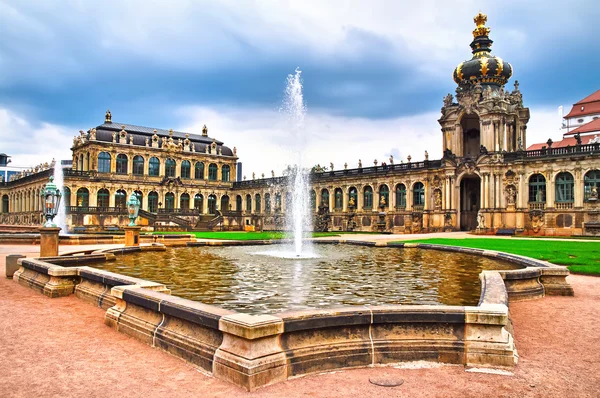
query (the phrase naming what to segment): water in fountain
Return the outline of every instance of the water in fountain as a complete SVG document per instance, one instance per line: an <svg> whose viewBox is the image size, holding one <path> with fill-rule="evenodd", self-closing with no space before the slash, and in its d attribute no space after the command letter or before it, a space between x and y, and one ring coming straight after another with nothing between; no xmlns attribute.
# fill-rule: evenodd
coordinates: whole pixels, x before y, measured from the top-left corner
<svg viewBox="0 0 600 398"><path fill-rule="evenodd" d="M306 111L303 98L301 70L296 69L294 74L288 75L284 101L282 110L287 117L291 137L292 154L295 164L291 166L290 174L288 178L286 208L286 228L292 241L291 246L283 247L280 251L264 252L260 254L289 258L313 258L318 257L314 252L310 241L306 240L312 231L312 213L310 209L309 190L309 170L304 163L303 157L306 146L305 127L304 122Z"/></svg>
<svg viewBox="0 0 600 398"><path fill-rule="evenodd" d="M66 206L70 205L64 202L65 198L64 193L64 186L63 169L61 165L60 160L55 163L53 172L54 182L60 191L62 196L60 205L58 211L58 213L55 218L54 221L59 228L61 228L61 234L67 234L66 210Z"/></svg>

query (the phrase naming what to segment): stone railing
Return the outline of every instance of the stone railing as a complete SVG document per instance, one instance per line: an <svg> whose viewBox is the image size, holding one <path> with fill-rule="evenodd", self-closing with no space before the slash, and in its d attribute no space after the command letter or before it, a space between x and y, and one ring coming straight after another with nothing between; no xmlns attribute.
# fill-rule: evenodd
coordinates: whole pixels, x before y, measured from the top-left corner
<svg viewBox="0 0 600 398"><path fill-rule="evenodd" d="M531 210L544 210L546 207L546 203L544 202L530 202L528 203L530 211Z"/></svg>
<svg viewBox="0 0 600 398"><path fill-rule="evenodd" d="M555 209L562 210L569 209L573 209L573 202L555 202Z"/></svg>

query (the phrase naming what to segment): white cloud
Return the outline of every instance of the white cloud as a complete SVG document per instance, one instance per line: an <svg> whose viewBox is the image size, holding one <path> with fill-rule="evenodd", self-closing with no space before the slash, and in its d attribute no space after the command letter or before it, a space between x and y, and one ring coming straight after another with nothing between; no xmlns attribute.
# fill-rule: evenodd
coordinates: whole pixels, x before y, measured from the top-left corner
<svg viewBox="0 0 600 398"><path fill-rule="evenodd" d="M0 108L0 133L1 151L12 157L10 166L28 168L46 162L50 163L53 158L57 160L71 159L70 147L72 143L72 138L77 130L69 127L43 122L30 122L25 117L6 108Z"/></svg>

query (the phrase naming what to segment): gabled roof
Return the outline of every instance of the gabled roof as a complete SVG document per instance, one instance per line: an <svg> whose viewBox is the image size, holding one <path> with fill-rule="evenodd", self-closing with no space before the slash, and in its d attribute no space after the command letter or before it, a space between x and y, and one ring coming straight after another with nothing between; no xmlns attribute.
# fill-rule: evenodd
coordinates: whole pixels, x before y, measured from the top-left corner
<svg viewBox="0 0 600 398"><path fill-rule="evenodd" d="M573 117L583 116L600 113L600 90L599 90L588 96L574 104L570 112L564 117L565 119Z"/></svg>
<svg viewBox="0 0 600 398"><path fill-rule="evenodd" d="M571 136L577 134L583 134L595 132L600 132L600 118L591 121L563 135L567 136Z"/></svg>

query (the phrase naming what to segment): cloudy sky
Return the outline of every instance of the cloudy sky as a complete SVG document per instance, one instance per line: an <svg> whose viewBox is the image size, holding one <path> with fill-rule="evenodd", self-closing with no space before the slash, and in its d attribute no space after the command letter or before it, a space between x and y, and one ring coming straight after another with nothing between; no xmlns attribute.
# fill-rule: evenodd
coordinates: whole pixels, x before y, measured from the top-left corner
<svg viewBox="0 0 600 398"><path fill-rule="evenodd" d="M365 165L388 157L422 159L425 149L435 159L442 154L441 133L437 123L443 96L456 90L450 74L458 63L469 58L474 15L480 10L488 15L494 54L512 63L516 80L531 111L528 144L560 138L557 106L568 106L600 88L600 28L600 4L597 0L561 2L543 1L504 1L296 0L173 0L169 1L147 0L0 0L0 151L13 155L13 165L33 165L55 156L69 160L71 139L78 131L102 124L107 107L112 111L113 121L199 133L203 124L208 124L209 134L237 148L245 175L279 173L290 161L290 138L281 109L287 75L299 67L302 71L307 112L306 123L307 163L355 167L360 157Z"/></svg>

